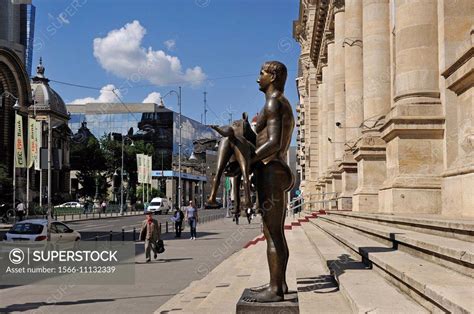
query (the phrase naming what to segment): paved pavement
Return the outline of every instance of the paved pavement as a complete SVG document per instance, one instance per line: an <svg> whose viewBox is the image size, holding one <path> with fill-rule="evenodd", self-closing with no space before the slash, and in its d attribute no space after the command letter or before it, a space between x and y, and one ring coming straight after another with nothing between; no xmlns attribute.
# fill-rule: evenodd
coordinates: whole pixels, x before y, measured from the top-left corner
<svg viewBox="0 0 474 314"><path fill-rule="evenodd" d="M168 300L195 280L201 279L230 255L239 250L250 240L260 233L260 223L256 220L249 225L245 222L238 226L229 218L198 225L198 239L194 241L189 240L189 227L184 231L181 239L172 238L170 232L165 238L166 253L159 255L159 259L148 264L144 263L143 243L137 242L136 246L135 285L110 285L106 286L88 285L54 286L46 286L39 283L24 286L8 287L0 287L0 312L37 313L152 313ZM108 226L94 226L97 231L101 228L107 230ZM88 227L79 225L78 230ZM120 220L132 224L136 222Z"/></svg>

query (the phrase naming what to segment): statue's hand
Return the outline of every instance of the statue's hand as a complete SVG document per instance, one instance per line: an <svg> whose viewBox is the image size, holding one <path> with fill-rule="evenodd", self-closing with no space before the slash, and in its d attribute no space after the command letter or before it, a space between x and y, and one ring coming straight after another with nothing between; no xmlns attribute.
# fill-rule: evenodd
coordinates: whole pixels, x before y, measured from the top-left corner
<svg viewBox="0 0 474 314"><path fill-rule="evenodd" d="M218 132L220 134L225 137L229 137L234 136L234 130L229 126L222 126L212 125L211 128L212 128Z"/></svg>

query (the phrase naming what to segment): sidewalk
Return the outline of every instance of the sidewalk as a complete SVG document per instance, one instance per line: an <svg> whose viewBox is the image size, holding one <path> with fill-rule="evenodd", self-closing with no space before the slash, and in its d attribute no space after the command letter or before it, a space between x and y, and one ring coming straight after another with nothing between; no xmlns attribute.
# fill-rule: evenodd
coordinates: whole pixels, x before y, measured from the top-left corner
<svg viewBox="0 0 474 314"><path fill-rule="evenodd" d="M2 297L0 301L0 312L49 313L152 313L158 308L193 281L201 279L234 253L241 250L248 241L260 234L261 228L259 218L249 225L244 221L238 226L231 219L227 218L203 224L198 224L197 230L198 236L196 241L189 240L189 229L187 225L181 239L172 238L165 241L166 252L156 260L148 264L144 263L143 243L137 243L136 250L135 284L123 286L115 285L104 286L84 285L77 285L63 289L58 286L42 286L38 283L26 286L0 288Z"/></svg>

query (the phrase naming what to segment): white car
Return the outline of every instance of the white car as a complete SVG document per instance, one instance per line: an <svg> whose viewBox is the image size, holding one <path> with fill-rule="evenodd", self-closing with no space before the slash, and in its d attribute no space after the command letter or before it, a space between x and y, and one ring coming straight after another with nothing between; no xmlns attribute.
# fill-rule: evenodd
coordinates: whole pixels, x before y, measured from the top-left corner
<svg viewBox="0 0 474 314"><path fill-rule="evenodd" d="M31 219L18 222L4 235L3 240L6 241L47 241L47 219ZM55 244L60 244L73 243L80 240L81 236L79 232L73 230L63 223L56 221L52 221L51 226L51 241Z"/></svg>
<svg viewBox="0 0 474 314"><path fill-rule="evenodd" d="M155 213L156 214L167 214L171 210L171 206L169 201L165 198L153 198L148 207L146 211Z"/></svg>
<svg viewBox="0 0 474 314"><path fill-rule="evenodd" d="M56 208L68 207L71 208L82 208L84 207L80 202L76 202L75 201L71 202L67 202L53 207Z"/></svg>

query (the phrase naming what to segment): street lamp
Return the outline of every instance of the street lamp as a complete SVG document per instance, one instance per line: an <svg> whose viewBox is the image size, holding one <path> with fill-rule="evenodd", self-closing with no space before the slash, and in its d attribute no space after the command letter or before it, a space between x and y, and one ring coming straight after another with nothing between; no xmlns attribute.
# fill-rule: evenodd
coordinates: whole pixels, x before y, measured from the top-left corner
<svg viewBox="0 0 474 314"><path fill-rule="evenodd" d="M12 181L13 187L13 206L15 210L16 200L16 149L15 136L13 136L13 169L12 175L13 179ZM2 100L0 107L3 107L3 96L6 95L6 97L10 97L15 99L15 103L12 108L13 108L15 114L14 119L15 122L17 112L19 111L21 107L20 106L18 101L19 99L8 91L4 91L0 96ZM16 131L16 126L15 124L14 131L14 135Z"/></svg>
<svg viewBox="0 0 474 314"><path fill-rule="evenodd" d="M133 147L134 145L133 140L129 137L125 135L122 135L121 148L121 170L120 177L121 175L120 191L121 195L120 204L120 215L123 215L123 197L124 183L123 185L124 177L124 147L125 141L126 139L131 141L131 146Z"/></svg>
<svg viewBox="0 0 474 314"><path fill-rule="evenodd" d="M204 182L205 181L201 180L201 209L204 209ZM198 159L196 155L195 156L194 150L189 158L189 160L196 161L197 163ZM201 173L204 177L204 163L202 160L200 165L201 167Z"/></svg>
<svg viewBox="0 0 474 314"><path fill-rule="evenodd" d="M178 156L178 208L181 208L182 204L182 200L181 173L181 159L182 139L182 135L181 114L181 86L178 86L178 91L172 90L167 93L162 97L161 96L160 105L164 107L164 104L163 99L168 96L168 95L173 93L177 96L178 100L179 116L178 114L179 134Z"/></svg>

